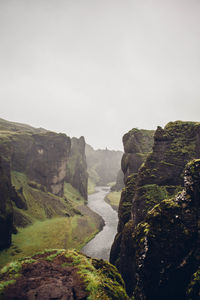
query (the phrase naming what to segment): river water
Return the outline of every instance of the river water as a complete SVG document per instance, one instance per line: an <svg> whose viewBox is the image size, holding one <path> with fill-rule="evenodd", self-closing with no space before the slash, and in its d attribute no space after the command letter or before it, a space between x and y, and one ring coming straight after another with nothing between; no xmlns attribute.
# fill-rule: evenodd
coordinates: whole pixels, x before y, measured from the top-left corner
<svg viewBox="0 0 200 300"><path fill-rule="evenodd" d="M104 219L105 225L102 231L97 234L94 238L83 247L81 251L85 254L92 257L107 260L109 260L110 249L117 231L118 217L117 212L113 210L111 206L104 201L105 196L110 192L110 188L106 187L96 187L96 193L89 195L88 200L88 207L94 211L98 214Z"/></svg>

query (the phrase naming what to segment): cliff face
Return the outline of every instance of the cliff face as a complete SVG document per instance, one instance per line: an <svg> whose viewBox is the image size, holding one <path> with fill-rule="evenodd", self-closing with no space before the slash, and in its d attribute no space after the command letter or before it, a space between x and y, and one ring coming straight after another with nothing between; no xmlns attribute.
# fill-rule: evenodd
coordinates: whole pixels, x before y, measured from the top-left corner
<svg viewBox="0 0 200 300"><path fill-rule="evenodd" d="M0 158L0 238L0 250L4 248L9 247L11 243L11 235L13 227L13 215L11 199L12 192L12 188L10 174L10 169L9 164L6 160L1 157Z"/></svg>
<svg viewBox="0 0 200 300"><path fill-rule="evenodd" d="M114 151L106 149L104 150L94 150L90 145L86 145L86 157L89 177L96 185L101 186L107 185L108 183L115 182L117 174L120 168L120 163L122 155L122 151Z"/></svg>
<svg viewBox="0 0 200 300"><path fill-rule="evenodd" d="M48 191L56 195L62 196L63 194L64 181L66 173L67 161L68 160L71 146L70 138L63 134L58 134L50 132L35 134L23 132L17 132L12 131L8 132L1 131L0 144L0 153L10 161L11 169L16 171L25 173L29 178L45 186Z"/></svg>
<svg viewBox="0 0 200 300"><path fill-rule="evenodd" d="M168 123L163 130L159 126L155 134L153 149L152 153L148 155L144 163L138 171L138 175L133 173L127 177L126 185L122 195L123 201L119 210L119 226L117 235L111 251L111 262L117 266L121 273L126 283L128 292L131 296L133 290L137 299L168 299L164 296L165 292L169 297L174 298L167 289L173 290L172 281L176 285L175 280L181 267L181 263L185 265L184 260L189 252L195 250L188 246L194 242L194 237L197 233L196 229L197 225L194 211L197 210L197 206L189 212L189 207L192 200L187 203L187 199L191 196L186 189L186 193L181 201L178 197L173 200L166 200L171 198L179 191L183 189L184 180L183 179L185 164L191 159L200 157L200 123L184 122L177 121ZM185 287L188 283L188 279L184 282L181 275L177 283L177 295L181 295L181 300L184 292L180 285ZM169 265L176 260L176 256L178 260L176 267L177 271L170 269ZM149 232L152 225L151 240L146 241L145 233ZM186 269L191 267L190 274L194 271L193 267L189 264ZM149 248L151 254L147 259L146 253ZM187 207L185 211L182 206L182 202ZM197 199L193 201L197 204ZM169 255L167 253L169 247ZM149 277L147 281L147 273ZM144 267L142 264L144 260ZM147 266L149 263L149 270Z"/></svg>
<svg viewBox="0 0 200 300"><path fill-rule="evenodd" d="M31 223L33 219L43 219L43 216L49 218L56 216L73 215L73 211L72 204L56 197L64 197L64 187L66 182L71 183L80 193L87 200L87 168L85 154L85 142L83 136L79 139L73 138L72 140L64 134L59 134L42 129L36 129L27 125L10 122L0 119L0 144L1 166L1 181L0 192L2 196L0 200L1 214L1 230L5 232L5 237L7 234L7 242L2 242L2 248L10 245L11 234L13 225L11 227L12 219L17 227L23 227ZM27 213L23 212L28 209Z"/></svg>
<svg viewBox="0 0 200 300"><path fill-rule="evenodd" d="M71 148L70 155L67 166L66 179L67 182L71 183L74 188L78 189L81 195L86 199L87 199L87 190L88 180L87 167L85 151L85 141L84 137L80 137L79 139L75 138L72 138L71 143Z"/></svg>
<svg viewBox="0 0 200 300"><path fill-rule="evenodd" d="M187 165L185 173L185 189L175 197L169 200L163 200L151 210L147 214L143 222L139 223L135 229L133 235L133 247L135 250L135 265L133 271L138 276L133 277L133 283L135 287L134 291L135 299L198 299L199 295L199 279L197 280L196 273L200 264L199 252L200 248L199 226L200 190L200 160L195 160ZM194 289L194 282L197 284Z"/></svg>
<svg viewBox="0 0 200 300"><path fill-rule="evenodd" d="M122 190L122 189L124 186L124 174L122 170L120 169L117 174L116 181L115 185L111 187L111 191L118 191Z"/></svg>
<svg viewBox="0 0 200 300"><path fill-rule="evenodd" d="M133 129L123 136L124 152L121 163L122 170L124 174L124 179L125 187L122 191L121 196L118 213L119 220L118 227L118 232L115 238L111 251L110 260L114 264L121 270L120 263L120 251L122 235L123 230L126 223L130 220L131 216L132 199L135 191L136 179L139 168L145 159L152 149L153 141L153 137L154 131L146 130Z"/></svg>
<svg viewBox="0 0 200 300"><path fill-rule="evenodd" d="M191 159L200 157L200 123L175 121L177 122L169 122L163 130L160 126L155 133L153 151L147 158L144 164L139 171L137 179L137 190L134 196L132 212L133 212L133 219L135 224L138 224L144 217L147 211L162 200L170 197L183 187L183 176L186 163Z"/></svg>
<svg viewBox="0 0 200 300"><path fill-rule="evenodd" d="M129 175L137 173L139 168L141 165L145 160L148 154L152 151L153 141L154 131L152 130L140 130L135 128L131 130L128 133L123 136L124 153L123 155L121 164L122 170L124 174L124 178L125 184Z"/></svg>

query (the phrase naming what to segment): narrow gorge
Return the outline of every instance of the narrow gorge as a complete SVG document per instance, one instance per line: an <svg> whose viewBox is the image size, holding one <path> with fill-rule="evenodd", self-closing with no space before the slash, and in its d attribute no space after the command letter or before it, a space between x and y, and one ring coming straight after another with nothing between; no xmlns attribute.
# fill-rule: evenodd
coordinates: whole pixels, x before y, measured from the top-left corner
<svg viewBox="0 0 200 300"><path fill-rule="evenodd" d="M85 143L84 137L73 138L43 129L36 129L27 125L13 123L0 119L0 235L0 263L3 267L0 272L0 299L80 299L153 300L160 299L164 300L171 299L191 300L199 299L200 289L199 277L200 271L199 245L200 169L200 123L176 121L168 123L164 128L158 127L156 131L133 128L123 136L124 152L106 150L95 150ZM118 200L114 199L122 191L117 215Z"/></svg>

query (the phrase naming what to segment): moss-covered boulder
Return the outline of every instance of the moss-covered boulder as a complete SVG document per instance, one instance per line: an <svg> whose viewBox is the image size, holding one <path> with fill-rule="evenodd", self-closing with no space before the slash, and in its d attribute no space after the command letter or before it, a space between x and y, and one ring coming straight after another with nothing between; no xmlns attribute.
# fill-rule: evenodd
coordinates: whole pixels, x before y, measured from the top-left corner
<svg viewBox="0 0 200 300"><path fill-rule="evenodd" d="M44 252L36 254L30 258L26 258L22 260L13 262L5 266L0 272L0 299L83 299L94 300L99 299L106 300L110 299L117 300L129 300L125 290L124 282L114 266L104 261L90 258L74 250L48 250Z"/></svg>

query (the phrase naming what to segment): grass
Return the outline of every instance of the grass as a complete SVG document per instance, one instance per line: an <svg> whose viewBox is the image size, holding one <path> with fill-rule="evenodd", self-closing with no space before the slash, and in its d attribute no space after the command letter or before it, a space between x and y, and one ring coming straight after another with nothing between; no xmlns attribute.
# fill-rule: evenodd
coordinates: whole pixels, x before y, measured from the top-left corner
<svg viewBox="0 0 200 300"><path fill-rule="evenodd" d="M90 177L88 179L88 195L95 193L95 186L96 186L94 182L92 181Z"/></svg>
<svg viewBox="0 0 200 300"><path fill-rule="evenodd" d="M28 210L23 210L15 208L16 211L30 219L32 223L24 228L18 227L18 233L12 236L12 244L10 248L0 252L0 266L17 259L32 255L37 252L50 248L63 248L68 249L73 247L79 250L91 239L96 235L100 227L99 220L89 210L85 205L85 200L76 189L72 187L69 183L65 183L64 188L64 197L62 198L46 192L33 188L29 186L25 175L17 172L12 172L12 182L16 189L23 187L23 194L26 199Z"/></svg>
<svg viewBox="0 0 200 300"><path fill-rule="evenodd" d="M123 281L116 268L107 262L105 262L102 260L94 260L85 256L78 252L73 249L67 251L66 257L72 259L72 265L77 267L79 273L81 277L84 281L86 289L89 293L87 300L101 299L104 300L115 299L115 300L119 299L128 300L128 296L126 294Z"/></svg>
<svg viewBox="0 0 200 300"><path fill-rule="evenodd" d="M121 191L113 191L115 192L110 192L106 197L106 199L105 199L107 203L109 203L112 207L113 209L118 210L120 199L121 195Z"/></svg>
<svg viewBox="0 0 200 300"><path fill-rule="evenodd" d="M78 273L85 289L88 293L87 300L94 300L98 299L105 300L119 300L117 299L127 300L129 299L125 291L125 286L120 274L118 272L116 268L109 263L104 261L90 258L74 249L67 250L61 249L52 249L40 252L31 257L27 257L24 259L9 263L4 268L0 270L0 299L2 294L5 299L6 294L5 290L9 285L15 284L16 280L20 281L21 271L24 265L31 264L37 262L39 268L40 266L39 262L45 260L50 263L55 263L54 268L58 265L64 268L69 267ZM59 263L57 259L58 255L61 258ZM34 274L31 279L32 281L34 278Z"/></svg>
<svg viewBox="0 0 200 300"><path fill-rule="evenodd" d="M79 216L75 215L72 217L67 218L65 217L60 217L49 219L42 221L37 221L32 225L26 227L18 230L20 231L17 234L12 236L12 246L8 249L4 250L0 252L0 266L2 266L10 261L25 257L30 256L37 252L52 248L59 248L64 249L75 248L79 250L98 232L97 227L94 220L87 216Z"/></svg>

